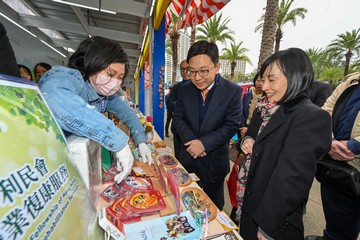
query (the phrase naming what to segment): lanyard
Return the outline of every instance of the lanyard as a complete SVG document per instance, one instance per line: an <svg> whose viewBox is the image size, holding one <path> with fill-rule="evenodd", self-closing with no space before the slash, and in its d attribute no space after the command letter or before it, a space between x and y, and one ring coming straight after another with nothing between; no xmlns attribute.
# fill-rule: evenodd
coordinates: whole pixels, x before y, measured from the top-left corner
<svg viewBox="0 0 360 240"><path fill-rule="evenodd" d="M105 112L105 100L103 99L102 98L100 108L101 112Z"/></svg>

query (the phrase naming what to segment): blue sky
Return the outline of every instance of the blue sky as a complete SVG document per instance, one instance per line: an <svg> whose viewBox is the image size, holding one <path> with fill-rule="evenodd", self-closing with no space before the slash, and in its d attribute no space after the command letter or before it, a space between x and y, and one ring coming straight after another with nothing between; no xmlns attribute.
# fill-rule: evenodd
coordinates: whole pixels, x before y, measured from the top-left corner
<svg viewBox="0 0 360 240"><path fill-rule="evenodd" d="M337 38L337 35L360 28L360 0L295 0L292 8L297 7L305 7L308 11L304 19L298 18L295 28L290 22L283 28L284 34L280 47L282 50L290 47L298 47L305 50L312 47L324 49L331 41ZM246 73L252 72L257 66L261 37L261 32L254 33L254 29L258 24L258 20L264 12L263 8L266 6L266 0L231 0L221 11L224 17L230 17L229 27L236 32L235 36L236 42L243 41L242 47L250 49L247 53L253 63L254 66L246 65ZM220 50L225 46L219 45Z"/></svg>

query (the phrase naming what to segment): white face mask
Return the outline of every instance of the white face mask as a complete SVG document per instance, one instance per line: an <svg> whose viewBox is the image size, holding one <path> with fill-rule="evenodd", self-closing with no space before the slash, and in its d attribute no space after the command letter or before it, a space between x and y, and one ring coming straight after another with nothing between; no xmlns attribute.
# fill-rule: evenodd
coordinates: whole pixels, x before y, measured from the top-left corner
<svg viewBox="0 0 360 240"><path fill-rule="evenodd" d="M116 91L118 91L122 82L123 81L114 78L114 79L106 75L99 73L98 74L95 83L92 83L94 82L90 80L90 83L93 87L97 93L103 96L109 96L113 95Z"/></svg>

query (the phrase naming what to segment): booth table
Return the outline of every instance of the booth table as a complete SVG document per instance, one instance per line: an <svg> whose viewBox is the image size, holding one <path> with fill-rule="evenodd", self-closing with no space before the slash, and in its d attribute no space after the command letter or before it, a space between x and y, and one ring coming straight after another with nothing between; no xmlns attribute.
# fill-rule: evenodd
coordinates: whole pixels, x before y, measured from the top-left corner
<svg viewBox="0 0 360 240"><path fill-rule="evenodd" d="M89 190L89 192L97 211L109 206L111 204L101 197L101 193L109 186L115 183L103 183L102 178L103 170L101 160L101 146L97 143L85 138L84 138L73 135L67 138L70 151L73 156L72 158L80 173L86 186ZM170 168L163 167L158 158L164 154L159 154L154 151L153 156L158 165L167 185L166 191L162 186L160 181L160 177L156 169L154 163L150 166L138 160L134 161L133 171L140 168L145 172L146 177L150 177L154 190L160 191L162 198L166 204L166 208L154 214L141 217L141 222L170 215L176 213L175 198L169 188L166 176L166 173ZM212 239L211 236L217 236L230 231L234 239L242 239L237 232L235 224L231 221L225 212L221 212L216 208L216 218L209 222L208 229L208 239ZM179 186L179 190L180 194L185 189L191 188L203 192L196 181L192 181L189 185L182 187ZM154 130L154 135L152 143L160 143L164 144L162 140ZM185 211L186 208L180 199L181 212ZM129 144L132 149L135 149L135 145L131 139ZM170 152L165 154L172 156L170 148L166 147ZM177 166L179 168L183 168L178 161ZM213 239L225 239L220 236ZM224 222L228 222L225 224L221 224L220 221Z"/></svg>

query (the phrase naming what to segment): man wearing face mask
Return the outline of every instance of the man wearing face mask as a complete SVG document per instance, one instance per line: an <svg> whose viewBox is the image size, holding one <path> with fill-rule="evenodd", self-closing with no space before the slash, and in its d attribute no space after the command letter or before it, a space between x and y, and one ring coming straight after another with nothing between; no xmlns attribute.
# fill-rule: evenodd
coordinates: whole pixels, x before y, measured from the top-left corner
<svg viewBox="0 0 360 240"><path fill-rule="evenodd" d="M117 161L117 167L120 172L115 178L116 182L120 182L130 173L133 163L133 157L128 143L129 137L110 120L101 113L106 112L112 113L128 126L131 132L133 138L139 149L143 162L152 163L151 151L146 144L145 131L136 114L129 106L127 102L121 99L116 93L129 70L129 66L128 57L119 44L111 40L100 37L93 37L80 43L79 47L69 59L68 67L56 66L44 74L39 83L39 85L50 108L53 112L60 126L64 131L88 138L99 143L107 149L113 152Z"/></svg>

